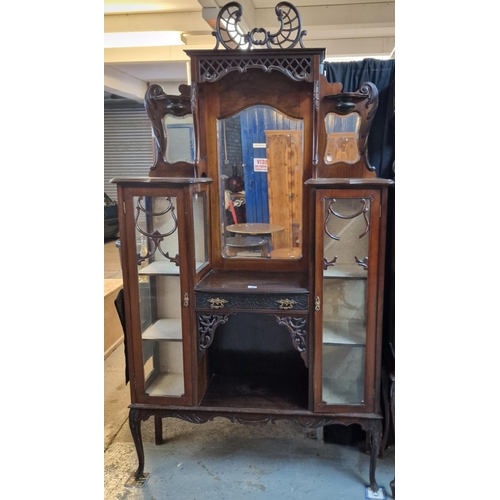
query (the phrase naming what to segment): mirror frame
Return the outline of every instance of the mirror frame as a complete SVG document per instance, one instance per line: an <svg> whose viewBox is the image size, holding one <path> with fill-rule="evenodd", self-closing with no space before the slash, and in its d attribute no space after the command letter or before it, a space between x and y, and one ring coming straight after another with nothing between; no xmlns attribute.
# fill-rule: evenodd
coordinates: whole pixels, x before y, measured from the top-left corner
<svg viewBox="0 0 500 500"><path fill-rule="evenodd" d="M195 163L180 161L171 163L166 160L168 137L164 128L164 119L166 115L171 115L176 117L180 117L192 114L191 93L191 86L183 84L179 86L180 95L167 95L159 84L154 84L149 86L145 96L144 102L147 113L152 125L154 140L154 164L150 167L149 177L196 177L196 172ZM195 148L198 142L196 126L194 126L195 142Z"/></svg>
<svg viewBox="0 0 500 500"><path fill-rule="evenodd" d="M316 178L331 178L376 177L375 168L370 165L367 150L369 133L374 116L378 107L378 90L372 82L363 82L358 91L347 93L326 93L322 96L320 108L320 123L318 153L319 158ZM346 162L340 161L332 163L326 163L324 159L327 143L327 135L325 122L326 116L331 113L341 116L345 116L356 112L359 116L359 125L357 143L359 158L356 162Z"/></svg>

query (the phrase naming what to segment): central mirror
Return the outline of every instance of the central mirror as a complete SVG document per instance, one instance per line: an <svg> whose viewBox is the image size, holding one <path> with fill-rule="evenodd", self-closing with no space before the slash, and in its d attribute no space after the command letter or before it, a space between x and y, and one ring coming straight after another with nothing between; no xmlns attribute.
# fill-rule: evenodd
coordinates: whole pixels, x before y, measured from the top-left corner
<svg viewBox="0 0 500 500"><path fill-rule="evenodd" d="M302 254L302 201L303 169L303 120L291 118L268 106L252 106L230 117L218 120L218 128L221 224L222 234L222 254L223 258L278 259L299 259Z"/></svg>

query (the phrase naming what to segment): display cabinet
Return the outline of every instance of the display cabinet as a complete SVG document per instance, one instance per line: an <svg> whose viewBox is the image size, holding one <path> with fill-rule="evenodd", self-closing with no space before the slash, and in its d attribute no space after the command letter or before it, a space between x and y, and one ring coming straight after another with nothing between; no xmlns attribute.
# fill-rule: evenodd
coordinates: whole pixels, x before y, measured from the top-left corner
<svg viewBox="0 0 500 500"><path fill-rule="evenodd" d="M131 392L129 423L140 463L131 480L140 485L146 478L140 422L154 417L157 443L161 443L162 418L173 417L200 424L221 416L240 423L262 424L286 418L309 430L332 424L357 424L367 431L370 451L370 488L376 492L375 468L382 432L382 414L379 401L386 212L388 180L378 179L368 159L367 138L377 103L377 88L367 81L354 93L342 93L342 84L328 83L322 73L323 49L304 49L300 16L293 5L281 1L276 9L281 27L273 34L258 28L245 34L238 26L242 7L233 1L221 9L214 34L218 43L214 50L186 51L191 61L191 84L180 86L179 95L166 95L159 85L150 85L144 101L152 126L156 159L147 178L116 178L120 211L121 257L123 266L126 353Z"/></svg>

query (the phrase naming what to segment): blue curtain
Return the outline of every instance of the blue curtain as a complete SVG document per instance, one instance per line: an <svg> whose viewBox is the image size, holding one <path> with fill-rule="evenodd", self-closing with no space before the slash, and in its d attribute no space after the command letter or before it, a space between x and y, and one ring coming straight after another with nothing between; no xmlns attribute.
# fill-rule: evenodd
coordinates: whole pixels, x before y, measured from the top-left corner
<svg viewBox="0 0 500 500"><path fill-rule="evenodd" d="M375 167L378 177L394 179L395 140L394 101L395 73L395 60L381 60L369 58L360 61L338 62L324 62L326 80L331 83L338 82L343 83L343 92L356 92L364 81L372 82L377 88L379 93L379 102L377 111L372 124L368 141L368 155L370 164Z"/></svg>

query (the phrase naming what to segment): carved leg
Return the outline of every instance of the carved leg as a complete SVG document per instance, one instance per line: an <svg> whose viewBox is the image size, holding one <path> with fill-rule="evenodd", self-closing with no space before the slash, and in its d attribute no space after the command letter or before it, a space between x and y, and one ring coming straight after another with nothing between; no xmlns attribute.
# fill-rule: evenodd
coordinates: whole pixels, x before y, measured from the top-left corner
<svg viewBox="0 0 500 500"><path fill-rule="evenodd" d="M142 440L141 425L140 413L138 409L131 408L129 414L129 425L136 449L139 464L134 476L137 481L141 478L144 478L144 452Z"/></svg>
<svg viewBox="0 0 500 500"><path fill-rule="evenodd" d="M370 467L370 487L373 492L377 492L379 488L375 478L375 471L377 463L377 459L379 452L382 435L382 424L380 420L377 420L372 423L370 436L371 442Z"/></svg>
<svg viewBox="0 0 500 500"><path fill-rule="evenodd" d="M392 382L390 392L390 397L391 411L392 419L394 427L395 427L395 373L391 373L390 376ZM393 498L395 498L395 477L390 483Z"/></svg>
<svg viewBox="0 0 500 500"><path fill-rule="evenodd" d="M154 416L155 436L155 444L157 445L161 445L163 441L162 434L162 418L156 415Z"/></svg>
<svg viewBox="0 0 500 500"><path fill-rule="evenodd" d="M389 381L386 369L383 366L382 371L382 378L381 382L382 396L383 405L384 423L384 427L380 449L379 458L383 458L385 447L386 449L389 434L391 419L390 407L389 394Z"/></svg>

